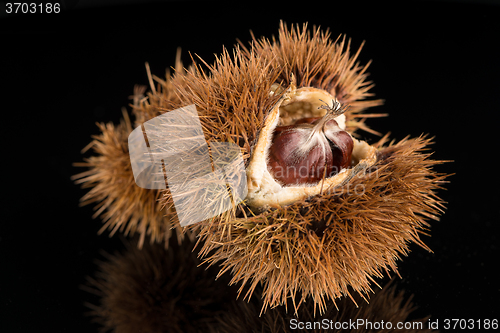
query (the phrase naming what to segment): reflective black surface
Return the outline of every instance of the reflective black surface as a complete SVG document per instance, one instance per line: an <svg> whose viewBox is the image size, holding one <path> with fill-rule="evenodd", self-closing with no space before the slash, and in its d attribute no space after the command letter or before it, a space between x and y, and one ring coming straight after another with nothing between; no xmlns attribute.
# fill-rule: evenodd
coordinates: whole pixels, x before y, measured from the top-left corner
<svg viewBox="0 0 500 333"><path fill-rule="evenodd" d="M182 47L182 58L187 65L190 61L189 51L211 62L224 45L231 47L237 40L250 41L250 28L256 36L276 36L280 18L287 22L329 27L334 37L342 33L351 38L353 49L367 41L359 58L362 63L373 60L369 70L376 97L384 99L386 104L371 111L389 113L389 117L367 121L371 127L396 139L428 133L435 136L434 159L454 160L436 169L453 174L441 195L449 204L440 222L432 222L430 235L421 237L434 253L411 244L411 253L399 263L398 286L414 296L415 318L431 315L433 319L500 319L498 273L500 198L497 172L500 57L498 43L500 6L455 2L416 2L400 7L355 4L339 6L331 2L318 5L308 1L305 6L259 4L252 2L243 4L173 1L121 6L73 8L60 14L1 16L0 21L1 111L3 146L3 215L0 229L0 332L38 332L43 326L53 332L95 332L98 328L83 316L88 295L78 288L95 269L94 259L99 259L101 249L112 252L123 247L119 238L96 234L102 225L100 219L92 219L92 207L78 207L79 199L86 191L73 184L69 177L80 171L71 164L82 160L81 150L99 130L94 122L120 121L121 107L129 105L134 84L148 84L144 62L149 62L153 73L162 78L166 68L173 66L177 47ZM366 139L373 142L376 138L366 134Z"/></svg>

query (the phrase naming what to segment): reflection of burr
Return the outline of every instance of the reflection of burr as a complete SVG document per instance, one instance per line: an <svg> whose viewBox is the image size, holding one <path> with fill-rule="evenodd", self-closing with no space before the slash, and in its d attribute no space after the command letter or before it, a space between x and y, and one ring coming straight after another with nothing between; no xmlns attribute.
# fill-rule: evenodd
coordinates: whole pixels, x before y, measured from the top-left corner
<svg viewBox="0 0 500 333"><path fill-rule="evenodd" d="M293 310L293 302L289 300L288 307L280 306L261 314L262 302L260 286L250 301L235 300L236 290L227 286L229 276L223 275L216 280L217 270L214 266L207 269L198 266L200 262L192 251L194 244L187 240L179 244L173 239L168 249L159 244L145 244L142 250L130 242L123 253L106 256L106 261L99 263L99 271L88 282L85 288L99 297L97 304L88 304L94 321L100 324L103 330L127 333L138 332L151 333L156 332L288 332L294 331L309 332L392 332L431 332L427 327L426 318L414 321L409 317L414 308L409 297L406 301L402 292L396 292L395 286L389 284L371 296L368 304L358 295L354 295L353 299L359 307L350 299L344 298L327 302L325 314L319 316L314 302L307 301L295 314ZM402 322L402 329L393 330ZM380 330L381 325L392 329ZM307 325L317 328L308 330Z"/></svg>
<svg viewBox="0 0 500 333"><path fill-rule="evenodd" d="M135 244L127 243L127 248L122 254L108 255L107 261L99 263L99 271L93 278L89 278L85 289L100 296L99 304L90 304L92 318L101 325L103 330L123 333L152 332L203 332L216 323L215 316L227 310L227 304L235 298L234 290L227 286L228 280L225 276L216 280L217 271L215 267L207 269L198 266L200 262L192 251L193 245L188 239L178 245L174 236L167 251L163 245L145 243L143 249L139 250Z"/></svg>
<svg viewBox="0 0 500 333"><path fill-rule="evenodd" d="M260 297L253 297L249 303L241 301L235 303L231 310L218 317L218 324L213 332L224 333L237 332L241 333L252 332L263 332L267 333L280 332L359 332L363 333L378 332L427 333L434 332L429 328L428 317L420 319L412 319L411 314L416 308L411 301L412 297L405 299L403 291L397 291L395 286L391 282L381 290L377 290L371 297L368 305L359 295L355 295L354 300L361 306L357 307L350 299L343 298L327 304L325 313L321 316L316 313L314 302L306 302L299 310L297 314L290 310L293 306L290 301L288 313L284 305L267 311L263 314L260 313L262 302Z"/></svg>

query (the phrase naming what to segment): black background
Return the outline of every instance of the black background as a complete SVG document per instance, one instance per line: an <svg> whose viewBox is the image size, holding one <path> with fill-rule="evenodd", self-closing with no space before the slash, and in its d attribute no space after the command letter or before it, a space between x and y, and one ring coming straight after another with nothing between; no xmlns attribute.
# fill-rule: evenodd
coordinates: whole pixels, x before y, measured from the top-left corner
<svg viewBox="0 0 500 333"><path fill-rule="evenodd" d="M408 257L399 262L399 286L415 296L416 317L430 315L434 319L500 319L498 258L500 221L498 168L500 71L500 5L466 2L404 2L405 6L371 5L357 2L341 5L333 1L273 4L253 2L202 2L180 1L101 6L76 1L66 3L61 14L6 16L2 2L0 22L1 111L3 198L0 228L0 332L94 332L98 329L83 315L88 295L78 288L95 269L93 259L100 258L100 249L112 251L123 246L118 237L97 236L102 221L92 218L92 207L79 207L79 199L86 192L71 182L70 177L80 171L71 164L82 160L81 150L98 131L95 122L119 121L122 107L127 106L134 84L148 84L144 62L149 62L153 73L161 77L174 62L177 47L182 47L182 59L189 64L189 51L211 62L224 45L231 47L237 40L250 40L250 29L259 37L277 35L279 20L329 27L334 38L343 33L350 37L354 48L367 41L359 58L362 63L373 60L369 70L376 85L372 91L386 103L370 112L389 112L389 118L368 120L371 127L396 139L428 133L435 136L435 158L455 161L436 168L441 172L455 173L441 195L449 204L441 221L432 223L431 237L423 236L423 240L434 252L429 253L413 244ZM376 138L367 134L366 139L373 142Z"/></svg>

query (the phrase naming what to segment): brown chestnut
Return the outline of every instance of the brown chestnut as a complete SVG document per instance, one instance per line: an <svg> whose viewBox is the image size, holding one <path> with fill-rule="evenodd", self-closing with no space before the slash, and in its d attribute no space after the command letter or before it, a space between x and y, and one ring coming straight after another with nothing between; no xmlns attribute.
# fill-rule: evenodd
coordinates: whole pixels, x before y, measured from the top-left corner
<svg viewBox="0 0 500 333"><path fill-rule="evenodd" d="M342 170L350 166L353 147L353 141L350 135L339 127L336 121L328 114L321 118L306 118L298 120L295 124L275 128L273 139L269 151L267 166L269 171L278 182L288 186L308 184L316 184L324 178L334 176Z"/></svg>

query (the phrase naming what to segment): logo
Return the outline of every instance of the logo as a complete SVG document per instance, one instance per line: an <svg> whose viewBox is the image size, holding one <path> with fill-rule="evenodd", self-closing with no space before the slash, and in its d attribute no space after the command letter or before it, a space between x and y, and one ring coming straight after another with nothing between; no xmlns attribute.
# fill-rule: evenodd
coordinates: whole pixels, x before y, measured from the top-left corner
<svg viewBox="0 0 500 333"><path fill-rule="evenodd" d="M230 209L244 199L248 193L246 174L240 147L234 143L224 142L206 142L195 105L190 105L163 114L150 120L133 130L128 139L129 153L135 181L138 186L147 189L169 189L181 226L187 226L217 216Z"/></svg>

